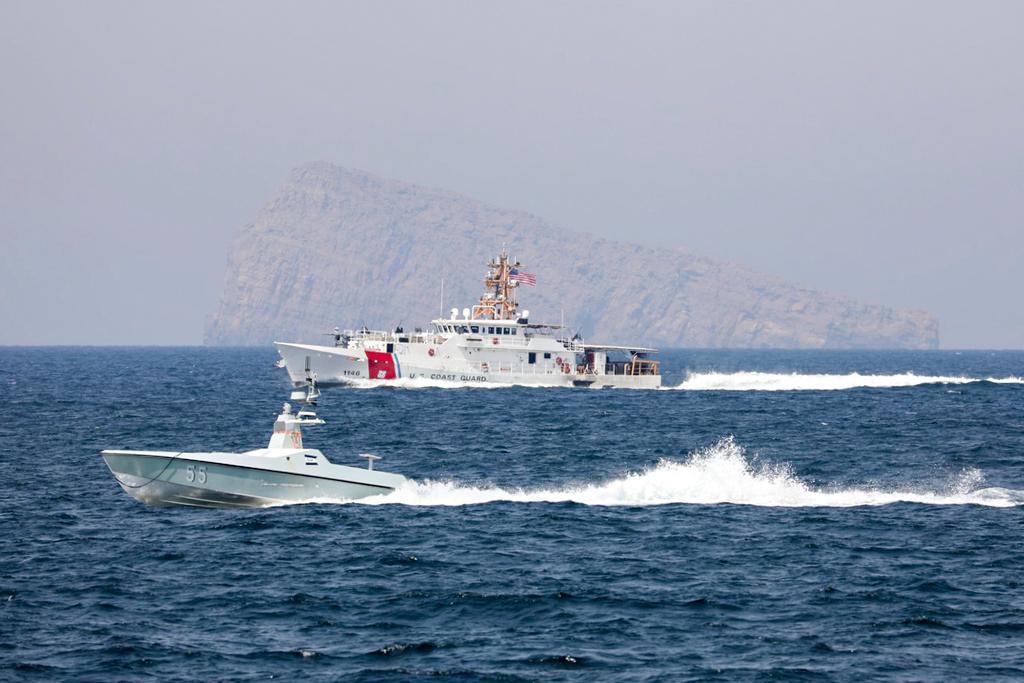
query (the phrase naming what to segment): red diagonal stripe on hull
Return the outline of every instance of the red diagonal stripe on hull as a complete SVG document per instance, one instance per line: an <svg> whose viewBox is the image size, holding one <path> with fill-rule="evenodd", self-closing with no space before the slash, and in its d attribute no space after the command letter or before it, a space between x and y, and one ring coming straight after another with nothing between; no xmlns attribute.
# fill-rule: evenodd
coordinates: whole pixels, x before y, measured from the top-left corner
<svg viewBox="0 0 1024 683"><path fill-rule="evenodd" d="M365 351L368 361L368 377L371 379L395 379L397 375L393 358L391 354L382 352L372 351Z"/></svg>

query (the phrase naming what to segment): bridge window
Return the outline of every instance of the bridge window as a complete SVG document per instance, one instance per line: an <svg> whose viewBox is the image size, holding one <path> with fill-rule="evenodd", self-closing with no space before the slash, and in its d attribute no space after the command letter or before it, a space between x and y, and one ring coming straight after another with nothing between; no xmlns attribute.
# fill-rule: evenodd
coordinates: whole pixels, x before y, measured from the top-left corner
<svg viewBox="0 0 1024 683"><path fill-rule="evenodd" d="M506 327L504 328L503 329L503 334L508 335L510 334L510 328Z"/></svg>
<svg viewBox="0 0 1024 683"><path fill-rule="evenodd" d="M479 326L473 325L474 326L470 326L471 332L475 334L479 332Z"/></svg>

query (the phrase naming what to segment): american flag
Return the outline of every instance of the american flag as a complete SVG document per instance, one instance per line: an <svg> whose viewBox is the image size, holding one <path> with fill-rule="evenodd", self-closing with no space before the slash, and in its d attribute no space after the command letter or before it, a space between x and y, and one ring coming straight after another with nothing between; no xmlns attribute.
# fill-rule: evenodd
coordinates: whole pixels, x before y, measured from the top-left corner
<svg viewBox="0 0 1024 683"><path fill-rule="evenodd" d="M510 271L510 280L522 283L531 286L536 286L536 277L534 274L523 271L519 271L518 269L513 267Z"/></svg>

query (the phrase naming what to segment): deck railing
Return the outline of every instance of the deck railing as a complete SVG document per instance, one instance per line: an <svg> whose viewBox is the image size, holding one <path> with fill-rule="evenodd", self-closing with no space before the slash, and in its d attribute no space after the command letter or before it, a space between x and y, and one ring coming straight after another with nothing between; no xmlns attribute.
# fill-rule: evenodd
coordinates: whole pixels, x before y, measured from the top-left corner
<svg viewBox="0 0 1024 683"><path fill-rule="evenodd" d="M439 345L445 342L448 337L434 332L399 333L386 331L368 330L355 330L341 333L336 345L351 348L355 348L365 342L396 343L419 343Z"/></svg>
<svg viewBox="0 0 1024 683"><path fill-rule="evenodd" d="M363 330L347 330L338 334L336 346L354 348L364 342L395 343L422 343L439 345L445 342L452 334L433 332L435 331L409 333L362 329ZM574 339L563 339L558 340L569 353L583 353L586 349L581 341ZM522 335L514 336L502 336L501 338L515 345L518 340L524 346L534 335L524 330ZM481 337L495 336L479 333Z"/></svg>
<svg viewBox="0 0 1024 683"><path fill-rule="evenodd" d="M535 376L553 376L573 374L573 367L568 363L562 366L553 363L549 364L513 362L467 361L468 372L513 374ZM571 371L567 372L562 367L568 367Z"/></svg>
<svg viewBox="0 0 1024 683"><path fill-rule="evenodd" d="M626 361L611 361L606 363L605 368L605 374L612 375L624 375L628 376L651 375L659 375L660 362L653 360L636 358Z"/></svg>

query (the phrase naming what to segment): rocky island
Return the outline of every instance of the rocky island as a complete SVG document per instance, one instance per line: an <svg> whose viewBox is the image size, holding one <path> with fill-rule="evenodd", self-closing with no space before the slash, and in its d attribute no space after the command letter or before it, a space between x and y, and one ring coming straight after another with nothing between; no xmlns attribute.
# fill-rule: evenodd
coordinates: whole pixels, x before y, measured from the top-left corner
<svg viewBox="0 0 1024 683"><path fill-rule="evenodd" d="M326 163L299 166L257 217L235 234L217 312L208 320L204 340L211 345L263 345L275 340L322 342L333 327L423 325L440 313L440 280L445 280L444 309L469 306L479 297L485 263L504 245L538 277L538 286L521 292L520 300L533 319L557 323L564 309L566 324L592 341L611 343L618 339L660 347L870 348L932 349L938 346L938 323L931 314L860 302L805 287L735 265L718 262L674 248L654 248L601 239L557 227L532 214L491 206L454 192L419 186Z"/></svg>

